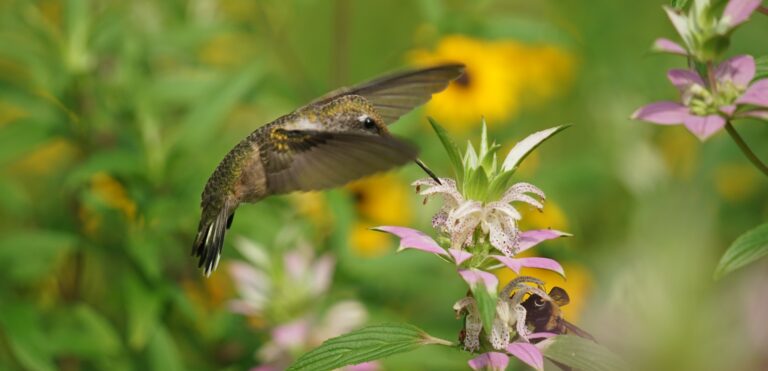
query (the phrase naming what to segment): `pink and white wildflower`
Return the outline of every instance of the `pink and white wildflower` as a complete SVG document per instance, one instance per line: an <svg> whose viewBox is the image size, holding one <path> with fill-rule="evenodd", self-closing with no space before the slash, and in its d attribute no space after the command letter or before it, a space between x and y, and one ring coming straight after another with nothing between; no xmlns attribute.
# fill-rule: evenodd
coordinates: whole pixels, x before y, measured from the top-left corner
<svg viewBox="0 0 768 371"><path fill-rule="evenodd" d="M412 183L418 188L419 194L428 198L437 195L442 196L444 204L441 210L433 217L432 224L435 229L450 236L452 248L459 249L472 244L475 230L480 226L481 232L481 240L487 236L491 245L505 255L511 257L518 253L519 235L518 222L521 218L521 213L510 203L521 202L542 210L546 194L538 188L528 183L518 183L511 186L499 200L488 202L466 199L461 194L457 188L454 179L440 178L442 185L429 178L425 178Z"/></svg>
<svg viewBox="0 0 768 371"><path fill-rule="evenodd" d="M673 69L669 71L668 78L681 94L681 102L667 101L655 102L642 107L632 114L632 118L662 125L673 125L682 124L701 140L705 140L723 128L728 120L735 117L746 116L761 117L768 114L768 78L751 82L755 75L755 62L753 57L748 55L740 55L721 62L714 71L714 86L709 86L696 71L687 69ZM747 109L737 113L737 109L747 106Z"/></svg>
<svg viewBox="0 0 768 371"><path fill-rule="evenodd" d="M724 41L736 27L746 22L760 5L762 0L730 0L726 5L721 16L717 17L713 10L716 5L710 0L696 0L686 15L680 10L665 6L664 10L683 41L683 46L666 38L660 38L655 41L652 48L655 51L693 57L703 62L711 60L722 52L722 47L729 42Z"/></svg>
<svg viewBox="0 0 768 371"><path fill-rule="evenodd" d="M247 260L243 262L231 262L228 267L240 298L230 301L230 309L236 313L263 318L270 328L270 339L256 352L261 365L254 369L260 371L283 370L291 364L295 355L317 346L326 340L356 329L365 324L369 315L361 303L352 300L340 301L323 310L319 310L315 304L329 290L336 261L328 254L317 257L309 246L303 245L272 258L264 248L249 240L240 237L235 244L237 249ZM344 370L375 370L379 367L374 361L362 365L350 366Z"/></svg>

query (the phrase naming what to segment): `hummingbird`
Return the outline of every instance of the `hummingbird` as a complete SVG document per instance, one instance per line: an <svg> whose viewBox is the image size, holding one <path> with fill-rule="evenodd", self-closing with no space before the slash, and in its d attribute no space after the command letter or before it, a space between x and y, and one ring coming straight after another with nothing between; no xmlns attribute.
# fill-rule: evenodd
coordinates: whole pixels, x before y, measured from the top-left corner
<svg viewBox="0 0 768 371"><path fill-rule="evenodd" d="M242 203L255 203L268 196L300 191L322 190L343 185L351 181L414 161L433 178L438 179L418 158L418 150L407 141L391 135L386 126L395 122L403 115L428 101L432 95L445 89L451 81L462 75L464 68L463 64L446 64L382 77L356 86L339 88L298 109L256 129L227 153L208 180L201 197L201 217L191 254L198 259L198 265L207 277L216 269L222 251L225 233L232 224L235 210Z"/></svg>

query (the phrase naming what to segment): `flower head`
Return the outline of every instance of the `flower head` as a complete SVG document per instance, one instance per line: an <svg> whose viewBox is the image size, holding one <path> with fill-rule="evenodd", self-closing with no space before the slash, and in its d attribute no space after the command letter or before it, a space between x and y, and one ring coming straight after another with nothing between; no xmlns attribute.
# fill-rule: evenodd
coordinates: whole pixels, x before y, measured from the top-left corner
<svg viewBox="0 0 768 371"><path fill-rule="evenodd" d="M768 78L752 82L755 75L755 62L753 57L748 55L740 55L721 62L714 71L714 84L707 84L695 70L683 69L673 69L669 71L668 78L681 94L681 102L664 101L652 103L640 108L633 114L632 118L664 125L682 124L701 140L705 140L722 128L728 119L741 115L759 115L762 110L751 108L737 113L737 109L746 106L768 107Z"/></svg>
<svg viewBox="0 0 768 371"><path fill-rule="evenodd" d="M667 38L659 38L654 42L653 49L660 52L682 55L690 55L702 62L711 61L723 52L729 44L729 35L739 25L747 21L753 12L760 6L761 0L730 0L725 6L722 13L718 13L718 4L710 0L696 0L686 15L670 7L664 7L667 15L683 41L684 47Z"/></svg>
<svg viewBox="0 0 768 371"><path fill-rule="evenodd" d="M412 61L419 65L430 65L447 62L460 62L466 65L465 73L458 79L450 84L445 91L433 97L427 106L428 114L451 123L451 129L463 129L476 122L477 117L484 115L492 122L501 122L517 114L524 104L544 101L562 92L572 77L574 57L564 49L550 45L527 45L511 40L492 41L477 39L461 35L450 35L440 40L434 51L418 50L411 54Z"/></svg>
<svg viewBox="0 0 768 371"><path fill-rule="evenodd" d="M361 303L351 300L338 302L321 311L316 304L330 287L335 261L329 254L315 257L313 251L305 245L271 256L262 247L247 239L239 238L235 245L248 262L230 262L229 269L240 297L230 303L231 311L261 318L270 329L270 338L257 353L263 363L259 370L284 370L291 362L295 354L303 352L317 346L326 340L358 328L367 320L367 312Z"/></svg>

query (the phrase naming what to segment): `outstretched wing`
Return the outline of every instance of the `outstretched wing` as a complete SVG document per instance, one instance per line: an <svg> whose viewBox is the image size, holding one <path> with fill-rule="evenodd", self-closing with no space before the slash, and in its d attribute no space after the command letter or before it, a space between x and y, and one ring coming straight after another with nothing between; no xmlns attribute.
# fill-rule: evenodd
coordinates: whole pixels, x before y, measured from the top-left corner
<svg viewBox="0 0 768 371"><path fill-rule="evenodd" d="M394 137L360 133L323 132L316 131L276 129L270 136L268 143L262 146L261 152L267 179L267 188L270 194L278 194L296 191L309 191L337 187L359 178L399 166L416 159L418 150L410 144Z"/></svg>
<svg viewBox="0 0 768 371"><path fill-rule="evenodd" d="M320 105L344 95L359 95L367 99L374 107L386 124L390 124L398 120L400 116L427 102L432 95L445 89L449 82L461 76L464 70L464 64L446 64L433 67L405 72L387 76L355 86L337 89L313 101L309 105Z"/></svg>

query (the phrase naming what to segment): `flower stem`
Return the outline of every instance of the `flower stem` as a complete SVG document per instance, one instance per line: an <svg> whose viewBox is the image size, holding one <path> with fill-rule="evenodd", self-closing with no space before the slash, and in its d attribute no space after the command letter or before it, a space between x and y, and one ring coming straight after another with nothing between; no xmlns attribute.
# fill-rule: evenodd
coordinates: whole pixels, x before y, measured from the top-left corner
<svg viewBox="0 0 768 371"><path fill-rule="evenodd" d="M710 90L713 95L717 95L717 82L715 77L714 70L713 62L709 61L707 63L707 73L708 83Z"/></svg>
<svg viewBox="0 0 768 371"><path fill-rule="evenodd" d="M765 15L768 15L768 7L763 6L759 6L757 10L759 12Z"/></svg>
<svg viewBox="0 0 768 371"><path fill-rule="evenodd" d="M756 156L730 122L731 121L727 121L725 126L726 130L744 154L752 163L752 164L768 177L768 167Z"/></svg>

